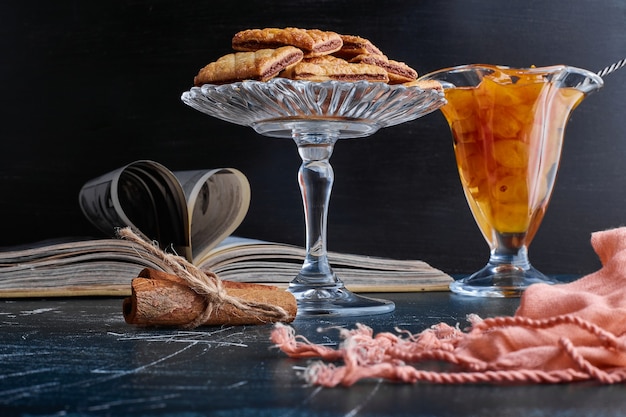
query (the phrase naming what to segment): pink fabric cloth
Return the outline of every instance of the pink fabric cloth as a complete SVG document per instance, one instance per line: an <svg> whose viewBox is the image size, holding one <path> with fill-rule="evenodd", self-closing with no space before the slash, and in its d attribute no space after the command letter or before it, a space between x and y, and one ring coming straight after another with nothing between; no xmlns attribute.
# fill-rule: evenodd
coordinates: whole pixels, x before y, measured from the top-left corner
<svg viewBox="0 0 626 417"><path fill-rule="evenodd" d="M535 284L528 288L522 296L520 305L514 316L498 317L483 320L471 314L468 318L472 326L466 331L441 323L416 335L403 332L374 334L367 326L359 325L353 330L341 329L342 344L336 349L312 344L285 325L277 325L271 334L272 341L288 356L296 358L317 358L322 359L310 365L304 375L308 382L322 386L350 385L364 378L379 378L410 383L421 381L440 383L464 383L481 382L504 383L552 383L593 380L603 383L618 383L626 380L626 227L592 233L591 243L602 263L602 268L572 283L555 285ZM444 370L432 370L432 363L451 364Z"/></svg>

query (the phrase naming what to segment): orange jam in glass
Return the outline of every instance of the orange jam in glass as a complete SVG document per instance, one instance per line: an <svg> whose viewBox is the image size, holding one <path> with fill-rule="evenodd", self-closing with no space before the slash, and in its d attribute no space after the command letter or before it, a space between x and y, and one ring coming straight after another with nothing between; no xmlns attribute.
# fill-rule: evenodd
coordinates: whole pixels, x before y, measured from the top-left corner
<svg viewBox="0 0 626 417"><path fill-rule="evenodd" d="M453 135L456 160L465 195L481 231L489 242L493 242L497 234L524 234L525 244L529 244L543 218L554 183L560 157L564 131L570 112L584 99L584 93L574 88L559 88L539 71L512 69L494 66L476 86L449 88L445 92L448 103L441 109L449 124Z"/></svg>

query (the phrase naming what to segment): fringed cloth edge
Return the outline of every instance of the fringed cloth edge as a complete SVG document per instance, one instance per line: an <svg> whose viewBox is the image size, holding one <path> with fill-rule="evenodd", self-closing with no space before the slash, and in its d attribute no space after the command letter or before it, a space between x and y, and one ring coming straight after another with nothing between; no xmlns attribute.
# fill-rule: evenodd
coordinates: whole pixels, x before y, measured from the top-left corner
<svg viewBox="0 0 626 417"><path fill-rule="evenodd" d="M626 381L626 368L603 370L586 359L566 336L559 339L558 347L576 366L553 370L531 369L499 369L498 365L484 361L459 353L457 347L467 337L487 337L490 329L506 326L521 326L529 328L544 329L559 324L570 323L593 335L607 351L618 351L626 355L625 344L596 326L576 317L568 316L541 321L510 317L481 320L473 314L469 319L475 323L469 333L463 333L457 328L441 323L416 335L397 329L398 334L387 332L374 334L371 328L359 323L354 330L340 329L340 334L343 341L337 349L312 343L302 336L297 335L292 327L281 323L276 324L271 334L271 340L279 349L292 358L321 359L311 363L302 374L307 383L327 387L350 386L363 379L381 378L389 381L405 383L427 382L441 384L490 383L498 384L533 383L561 383L592 380L605 384L619 383ZM453 365L457 371L436 371L420 369L418 365L439 362Z"/></svg>

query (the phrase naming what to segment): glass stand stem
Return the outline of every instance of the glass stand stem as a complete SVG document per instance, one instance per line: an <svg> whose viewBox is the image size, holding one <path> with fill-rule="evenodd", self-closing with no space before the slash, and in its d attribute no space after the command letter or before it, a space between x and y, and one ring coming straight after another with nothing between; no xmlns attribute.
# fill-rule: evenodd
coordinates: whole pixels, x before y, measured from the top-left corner
<svg viewBox="0 0 626 417"><path fill-rule="evenodd" d="M331 268L327 252L327 216L334 176L333 170L329 161L338 137L331 132L317 133L301 133L296 131L293 135L302 161L298 174L298 180L301 191L305 215L306 237L306 255L301 270L290 284L289 290L296 298L298 305L298 316L362 315L386 313L395 310L394 302L358 296L347 289Z"/></svg>
<svg viewBox="0 0 626 417"><path fill-rule="evenodd" d="M331 143L317 145L314 134L312 138L307 136L303 143L298 145L298 152L303 160L298 173L298 180L302 195L304 207L306 227L306 255L303 266L295 282L305 282L308 286L312 283L323 285L336 285L338 281L328 261L327 254L327 223L328 209L334 177L334 172L329 160L333 150L335 140L331 138L326 139Z"/></svg>

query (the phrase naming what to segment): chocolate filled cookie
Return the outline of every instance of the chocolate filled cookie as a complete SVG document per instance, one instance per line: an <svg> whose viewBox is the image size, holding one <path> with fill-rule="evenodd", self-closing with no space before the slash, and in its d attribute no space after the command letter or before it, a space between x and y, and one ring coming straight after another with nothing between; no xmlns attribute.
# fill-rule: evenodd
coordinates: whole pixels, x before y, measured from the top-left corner
<svg viewBox="0 0 626 417"><path fill-rule="evenodd" d="M277 28L253 29L249 29L241 31L235 34L232 39L232 48L237 51L253 51L268 48L276 48L288 45L296 47L302 50L305 57L311 57L329 54L340 50L343 44L340 35L334 32L324 31L316 29L304 29L288 27L283 29Z"/></svg>
<svg viewBox="0 0 626 417"><path fill-rule="evenodd" d="M384 55L379 48L375 46L372 42L365 38L354 35L346 35L340 34L343 43L340 50L333 54L338 57L349 60L359 55Z"/></svg>
<svg viewBox="0 0 626 417"><path fill-rule="evenodd" d="M238 52L225 55L201 69L194 79L194 85L199 86L205 84L225 84L239 81L248 80L267 81L277 75L288 67L301 61L303 57L303 52L298 48L291 46L286 46L275 49L263 49L252 52Z"/></svg>
<svg viewBox="0 0 626 417"><path fill-rule="evenodd" d="M364 63L378 66L386 70L388 74L390 84L399 84L409 82L415 80L419 73L405 63L389 59L383 55L360 54L349 61L351 62L358 63Z"/></svg>
<svg viewBox="0 0 626 417"><path fill-rule="evenodd" d="M334 58L338 61L333 61L321 62L317 60L312 62L302 61L284 71L280 76L297 80L303 80L320 82L332 80L349 82L354 81L389 82L388 73L383 69L374 65L364 64L361 63L357 64L349 63L338 58Z"/></svg>

